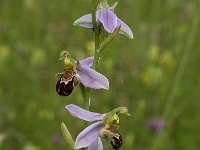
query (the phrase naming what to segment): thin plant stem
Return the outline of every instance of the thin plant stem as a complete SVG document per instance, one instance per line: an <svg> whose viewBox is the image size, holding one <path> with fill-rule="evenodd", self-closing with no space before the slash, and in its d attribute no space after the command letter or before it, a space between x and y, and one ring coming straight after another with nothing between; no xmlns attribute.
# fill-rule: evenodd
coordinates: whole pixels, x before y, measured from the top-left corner
<svg viewBox="0 0 200 150"><path fill-rule="evenodd" d="M158 135L153 141L153 143L150 149L150 150L154 150L158 149L159 145L161 144L163 140L167 135L167 130L168 130L171 123L172 119L168 118L171 116L169 116L173 107L174 101L177 94L178 88L184 73L186 64L192 49L193 42L197 32L199 22L199 18L197 16L192 25L191 31L188 37L185 50L180 60L177 70L171 90L169 95L167 99L167 103L163 113L163 116L165 120L166 124L166 128L159 134Z"/></svg>
<svg viewBox="0 0 200 150"><path fill-rule="evenodd" d="M93 25L95 36L95 47L94 62L98 62L99 57L98 56L98 51L97 51L99 47L100 43L99 35L100 35L98 27L96 21L96 12L99 1L100 0L92 0L92 19ZM92 89L84 87L81 83L80 87L83 97L84 101L84 105L85 109L89 111L90 109L90 100L91 90ZM97 63L93 63L93 68L96 69ZM87 150L87 148L83 148L80 150ZM85 122L85 126L87 126L87 122Z"/></svg>
<svg viewBox="0 0 200 150"><path fill-rule="evenodd" d="M93 0L92 16L92 20L95 36L95 50L94 59L93 68L96 69L98 62L99 58L98 53L98 51L97 51L100 45L100 40L99 35L100 37L99 27L97 25L96 19L96 15L97 7L99 3L99 0Z"/></svg>
<svg viewBox="0 0 200 150"><path fill-rule="evenodd" d="M97 26L96 17L96 13L99 2L99 0L93 0L92 3L92 21L94 30L95 38L95 49L93 65L93 69L97 69L98 62L101 54L102 52L105 48L116 36L120 29L120 26L116 28L114 32L108 36L106 36L106 39L102 41L100 41L100 34L101 30L99 29L102 28ZM89 88L85 88L84 97L84 104L86 109L89 110L90 106L90 99L91 89Z"/></svg>
<svg viewBox="0 0 200 150"><path fill-rule="evenodd" d="M92 19L93 25L95 36L95 51L94 58L94 62L98 61L99 57L98 56L98 51L97 51L99 47L100 43L99 35L100 35L96 20L96 13L97 7L99 3L99 0L93 0L92 3ZM90 99L91 89L89 88L85 88L85 93L84 100L85 107L88 111L90 108ZM93 63L93 68L96 69L97 63Z"/></svg>
<svg viewBox="0 0 200 150"><path fill-rule="evenodd" d="M100 34L97 26L96 19L96 12L99 1L100 0L92 0L92 19L93 25L95 36L95 47L94 62L96 62L98 59L98 54L97 50L99 47L100 43L99 34ZM90 99L91 89L89 88L84 87L82 84L78 87L80 87L81 91L84 101L84 106L86 110L89 110L90 108ZM93 63L93 68L95 69L97 64L96 63Z"/></svg>

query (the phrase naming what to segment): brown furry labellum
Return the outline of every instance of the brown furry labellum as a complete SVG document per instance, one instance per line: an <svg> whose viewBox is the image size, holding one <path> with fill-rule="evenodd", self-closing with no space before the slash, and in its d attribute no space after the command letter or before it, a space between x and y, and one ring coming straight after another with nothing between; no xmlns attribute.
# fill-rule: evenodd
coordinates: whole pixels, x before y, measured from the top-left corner
<svg viewBox="0 0 200 150"><path fill-rule="evenodd" d="M61 96L68 96L72 93L74 86L75 86L79 83L77 74L75 70L71 68L66 70L65 71L65 72L61 74L60 73L60 78L57 83L56 85L56 89L57 93Z"/></svg>
<svg viewBox="0 0 200 150"><path fill-rule="evenodd" d="M122 147L123 141L122 142L122 137L118 132L113 138L112 136L111 144L113 148L113 149L118 150Z"/></svg>

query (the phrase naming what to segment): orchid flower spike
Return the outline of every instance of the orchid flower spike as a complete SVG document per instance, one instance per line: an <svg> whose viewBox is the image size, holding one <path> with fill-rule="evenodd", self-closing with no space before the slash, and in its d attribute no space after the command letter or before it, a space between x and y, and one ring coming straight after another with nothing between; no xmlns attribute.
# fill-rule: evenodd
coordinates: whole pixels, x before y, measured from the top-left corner
<svg viewBox="0 0 200 150"><path fill-rule="evenodd" d="M86 87L96 89L109 89L109 82L107 78L101 74L97 72L91 68L92 66L94 57L90 57L76 62L75 65L71 62L69 54L67 51L62 51L59 60L63 60L65 65L64 72L56 74L56 75L59 79L59 80L56 85L56 90L59 95L63 96L67 96L71 94L73 90L74 86L78 85L80 82Z"/></svg>
<svg viewBox="0 0 200 150"><path fill-rule="evenodd" d="M99 121L92 124L86 128L80 133L79 134L76 139L74 148L77 149L88 147L88 150L103 150L103 145L100 137L102 137L110 141L113 148L117 150L119 150L122 146L122 136L117 132L119 120L119 114L122 114L129 115L128 111L126 107L119 107L106 114L102 114L88 111L77 106L72 104L70 104L65 107L69 112L71 115L77 118L87 121L91 122L94 121Z"/></svg>
<svg viewBox="0 0 200 150"><path fill-rule="evenodd" d="M123 21L118 18L114 12L114 7L117 5L115 4L111 7L105 5L101 5L97 8L99 8L96 12L96 17L97 25L102 25L104 28L108 33L112 33L116 28L117 27L121 26L120 29L119 33L124 35L131 39L133 39L133 34L131 30ZM93 28L92 18L92 14L87 14L77 19L74 23L74 25L81 26L87 28Z"/></svg>

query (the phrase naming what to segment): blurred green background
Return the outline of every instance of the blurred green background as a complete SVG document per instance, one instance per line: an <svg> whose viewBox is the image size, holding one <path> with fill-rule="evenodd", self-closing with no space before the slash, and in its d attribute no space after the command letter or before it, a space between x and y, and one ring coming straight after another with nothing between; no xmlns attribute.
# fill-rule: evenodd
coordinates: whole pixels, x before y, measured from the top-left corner
<svg viewBox="0 0 200 150"><path fill-rule="evenodd" d="M193 150L198 150L200 146L200 121L199 117L200 111L200 50L200 40L199 23L200 15L199 8L200 4L199 0L169 0L165 1L157 0L121 0L115 10L119 18L128 24L134 33L134 40L129 40L120 35L107 47L101 59L98 70L110 79L110 87L109 91L103 90L93 91L91 99L91 110L103 113L108 112L117 106L127 106L132 116L130 118L121 116L119 133L123 135L123 150L166 150L170 149ZM72 134L73 138L83 129L83 121L74 118L64 109L65 105L72 103L83 106L83 100L78 86L69 97L60 97L55 90L56 80L55 73L63 71L63 65L58 60L61 50L67 50L79 59L83 59L92 55L94 47L93 39L94 35L92 30L73 26L73 22L79 17L91 11L91 0L0 0L0 150L63 150L69 149L62 136L60 128L61 121L65 122ZM159 132L153 132L147 125L148 120L156 118L165 121L165 128ZM107 141L104 149L111 149ZM108 3L112 4L116 1L110 0Z"/></svg>

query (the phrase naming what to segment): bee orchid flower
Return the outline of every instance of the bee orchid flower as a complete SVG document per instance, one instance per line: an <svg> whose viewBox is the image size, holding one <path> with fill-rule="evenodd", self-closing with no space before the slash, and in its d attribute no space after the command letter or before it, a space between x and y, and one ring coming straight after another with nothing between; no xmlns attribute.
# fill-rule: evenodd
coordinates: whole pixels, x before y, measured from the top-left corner
<svg viewBox="0 0 200 150"><path fill-rule="evenodd" d="M79 134L76 139L74 148L77 149L88 147L88 150L103 150L103 145L101 140L100 137L102 137L112 142L111 143L111 144L114 149L119 149L122 145L122 139L121 135L117 132L118 126L117 124L119 120L119 114L124 114L129 115L126 107L119 107L106 114L102 114L88 111L77 106L72 104L70 104L65 107L68 110L71 115L77 118L87 121L91 122L93 121L97 121L86 128L81 132Z"/></svg>
<svg viewBox="0 0 200 150"><path fill-rule="evenodd" d="M117 17L113 10L113 7L108 7L106 8L100 8L100 9L96 11L96 20L98 25L102 24L102 25L104 28L108 33L112 33L115 29L117 27L121 26L120 29L119 33L124 35L131 39L133 38L133 34L131 30L128 25L127 25L121 20ZM74 25L81 26L87 28L93 28L92 18L92 14L87 14L77 19L74 23Z"/></svg>
<svg viewBox="0 0 200 150"><path fill-rule="evenodd" d="M59 79L56 85L56 90L58 94L62 96L66 96L70 95L73 90L74 86L78 85L80 81L85 87L86 87L94 89L109 89L109 82L107 78L103 75L99 73L91 68L92 66L94 57L90 57L83 60L77 61L75 66L70 62L67 56L64 57L60 57L60 60L64 60L65 64L64 72L56 74L56 75ZM63 51L60 56L64 55L68 55L67 51Z"/></svg>

